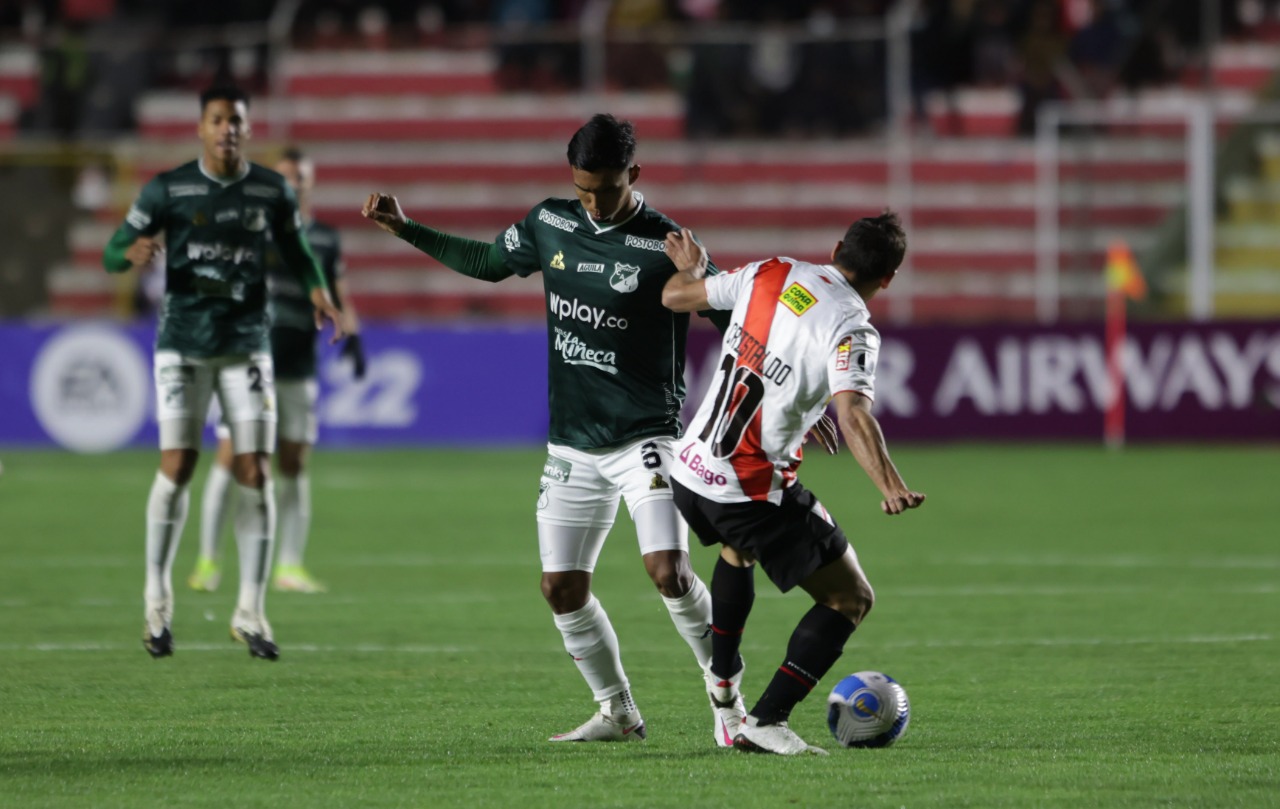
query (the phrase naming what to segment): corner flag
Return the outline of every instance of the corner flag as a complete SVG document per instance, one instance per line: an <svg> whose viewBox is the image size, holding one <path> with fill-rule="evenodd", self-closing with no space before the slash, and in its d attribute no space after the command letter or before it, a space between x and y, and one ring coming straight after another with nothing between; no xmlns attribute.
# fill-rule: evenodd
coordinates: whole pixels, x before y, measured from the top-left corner
<svg viewBox="0 0 1280 809"><path fill-rule="evenodd" d="M1104 417L1104 438L1108 446L1115 448L1123 446L1125 439L1125 379L1123 356L1127 327L1126 309L1128 300L1139 300L1147 297L1147 286L1126 243L1117 239L1107 250L1105 273L1106 294L1105 298L1106 320L1105 348L1107 359L1108 376L1111 393Z"/></svg>
<svg viewBox="0 0 1280 809"><path fill-rule="evenodd" d="M1114 241L1108 249L1106 259L1106 285L1109 293L1122 293L1127 299L1140 300L1145 298L1148 290L1145 280L1138 268L1130 250L1124 241Z"/></svg>

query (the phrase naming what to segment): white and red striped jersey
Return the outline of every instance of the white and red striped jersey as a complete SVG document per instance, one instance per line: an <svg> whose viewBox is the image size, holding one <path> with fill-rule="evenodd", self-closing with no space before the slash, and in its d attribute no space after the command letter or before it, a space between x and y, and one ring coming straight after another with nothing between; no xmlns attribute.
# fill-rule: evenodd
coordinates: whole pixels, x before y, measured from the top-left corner
<svg viewBox="0 0 1280 809"><path fill-rule="evenodd" d="M874 399L874 374L880 346L879 334L871 325L866 304L836 268L787 258L773 258L705 279L710 307L733 310L714 379L679 447L673 476L683 485L706 498L720 502L781 501L782 491L795 481L804 438L835 394L850 390Z"/></svg>

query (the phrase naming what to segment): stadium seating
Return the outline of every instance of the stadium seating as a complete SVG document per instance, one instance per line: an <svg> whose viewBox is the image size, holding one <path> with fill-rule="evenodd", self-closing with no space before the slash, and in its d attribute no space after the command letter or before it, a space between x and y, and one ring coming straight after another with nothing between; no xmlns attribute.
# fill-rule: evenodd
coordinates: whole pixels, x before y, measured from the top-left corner
<svg viewBox="0 0 1280 809"><path fill-rule="evenodd" d="M879 140L796 142L685 142L681 98L671 93L610 94L606 96L505 94L496 90L493 59L482 51L439 52L423 54L318 52L290 55L282 66L287 96L253 101L257 158L268 161L285 142L301 142L318 162L317 217L341 227L351 285L365 313L387 317L536 316L543 308L537 280L489 286L456 275L360 219L359 206L370 191L394 192L414 219L488 241L537 201L570 192L563 147L576 127L593 112L606 110L637 122L644 173L638 187L655 206L699 232L719 265L731 266L775 254L823 261L850 218L877 212L890 202L884 144ZM1036 206L1034 143L1010 136L1015 108L1006 91L964 91L960 96L962 137L916 138L909 225L912 316L925 320L1033 317ZM1158 223L1183 200L1185 167L1182 143L1138 134L1109 142L1106 152L1081 160L1067 156L1062 165L1063 293L1097 297L1104 247L1118 237L1140 251L1153 237ZM192 156L193 98L157 92L137 105L143 142L124 185L134 188L154 173ZM97 268L100 251L120 213L116 210L75 229L71 263L52 275L54 311L83 311L110 304L120 293ZM1216 64L1224 98L1243 98L1275 69L1277 53L1246 47L1224 49Z"/></svg>
<svg viewBox="0 0 1280 809"><path fill-rule="evenodd" d="M35 103L39 93L39 67L38 56L34 48L22 44L0 48L0 142L14 136L21 112Z"/></svg>

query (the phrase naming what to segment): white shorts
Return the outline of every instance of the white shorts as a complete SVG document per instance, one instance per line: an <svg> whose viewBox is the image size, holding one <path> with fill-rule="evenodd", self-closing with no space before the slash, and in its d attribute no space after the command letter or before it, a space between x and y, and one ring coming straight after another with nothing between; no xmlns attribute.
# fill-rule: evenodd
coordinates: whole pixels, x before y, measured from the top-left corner
<svg viewBox="0 0 1280 809"><path fill-rule="evenodd" d="M550 444L541 479L537 504L537 521L548 524L608 528L613 524L621 494L632 513L643 503L657 499L672 500L669 477L675 439L667 437L642 438L620 448L586 451Z"/></svg>
<svg viewBox="0 0 1280 809"><path fill-rule="evenodd" d="M218 402L232 429L234 453L273 452L275 443L276 416L272 361L269 352L210 358L188 357L172 351L158 351L155 356L155 375L157 410L161 450L178 449L199 449L211 399L216 392Z"/></svg>
<svg viewBox="0 0 1280 809"><path fill-rule="evenodd" d="M669 475L675 438L660 437L643 439L618 449L585 451L549 444L536 506L543 571L592 570L608 532L615 519L620 497L626 500L631 517L635 522L641 554L667 550L688 551L687 528L674 504ZM643 519L637 519L637 510L648 504L655 504L643 512Z"/></svg>
<svg viewBox="0 0 1280 809"><path fill-rule="evenodd" d="M318 399L318 382L313 378L292 380L280 380L275 383L276 396L278 406L277 439L299 444L314 445L318 439L318 421L316 406ZM215 430L219 441L231 438L231 431L224 414L219 414Z"/></svg>

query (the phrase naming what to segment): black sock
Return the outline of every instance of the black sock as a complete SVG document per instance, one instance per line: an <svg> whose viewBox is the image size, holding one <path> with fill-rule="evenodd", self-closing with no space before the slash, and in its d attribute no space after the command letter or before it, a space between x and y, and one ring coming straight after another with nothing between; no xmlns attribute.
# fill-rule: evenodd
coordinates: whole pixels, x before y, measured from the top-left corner
<svg viewBox="0 0 1280 809"><path fill-rule="evenodd" d="M841 656L845 644L856 626L837 611L823 605L815 605L800 621L790 639L785 660L773 677L761 698L751 712L762 726L787 720L794 706L804 699Z"/></svg>
<svg viewBox="0 0 1280 809"><path fill-rule="evenodd" d="M719 557L711 579L712 621L712 653L711 670L715 675L724 679L730 678L742 668L742 660L739 653L744 627L754 602L754 566L738 568Z"/></svg>

